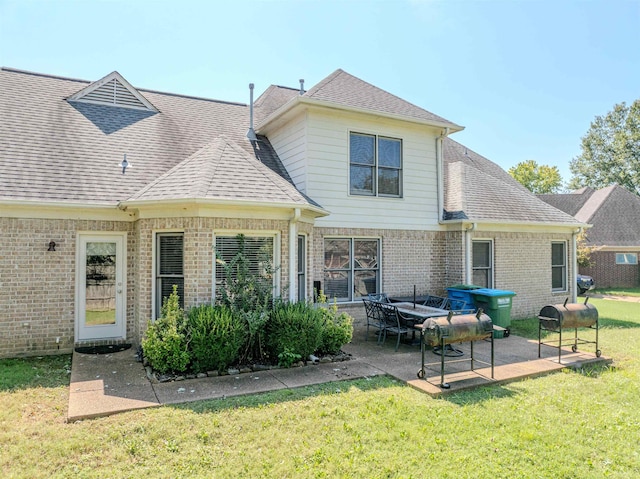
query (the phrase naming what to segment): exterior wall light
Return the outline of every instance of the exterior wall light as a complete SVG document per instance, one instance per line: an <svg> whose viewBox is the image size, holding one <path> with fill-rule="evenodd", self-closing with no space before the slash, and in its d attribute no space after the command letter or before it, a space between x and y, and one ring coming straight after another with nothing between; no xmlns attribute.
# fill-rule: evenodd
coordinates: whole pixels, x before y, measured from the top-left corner
<svg viewBox="0 0 640 479"><path fill-rule="evenodd" d="M54 241L50 241L48 245L48 250L46 251L55 251L56 243Z"/></svg>

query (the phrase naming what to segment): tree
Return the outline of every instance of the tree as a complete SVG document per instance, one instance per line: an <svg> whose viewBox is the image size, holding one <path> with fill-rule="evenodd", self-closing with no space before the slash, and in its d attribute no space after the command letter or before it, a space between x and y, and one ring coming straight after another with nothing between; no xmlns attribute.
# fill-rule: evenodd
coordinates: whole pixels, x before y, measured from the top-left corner
<svg viewBox="0 0 640 479"><path fill-rule="evenodd" d="M571 161L570 170L573 175L568 186L572 189L588 186L597 189L609 186L615 183L626 188L636 194L640 194L640 98L628 106L624 102L616 105L606 116L596 116L587 133L582 139L581 144L582 153Z"/></svg>
<svg viewBox="0 0 640 479"><path fill-rule="evenodd" d="M511 176L528 189L535 194L544 194L559 193L563 187L563 181L557 166L539 165L535 160L529 160L518 163L516 166L510 168L508 171Z"/></svg>

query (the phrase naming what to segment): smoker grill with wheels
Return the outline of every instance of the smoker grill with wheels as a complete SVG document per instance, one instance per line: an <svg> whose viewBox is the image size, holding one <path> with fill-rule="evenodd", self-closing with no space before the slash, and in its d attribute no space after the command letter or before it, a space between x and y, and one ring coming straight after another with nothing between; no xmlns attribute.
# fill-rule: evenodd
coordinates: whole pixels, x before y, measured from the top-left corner
<svg viewBox="0 0 640 479"><path fill-rule="evenodd" d="M426 379L425 367L440 364L441 375L440 388L447 389L451 386L444 382L445 347L455 343L470 342L470 359L459 359L446 361L449 363L470 361L472 372L476 362L491 366L491 378L494 378L494 351L493 326L491 318L480 309L476 314L460 314L456 315L451 310L447 316L428 318L423 324L415 326L421 330L421 355L422 359L421 368L416 375L421 379ZM491 362L489 363L475 359L473 341L490 338L491 348ZM425 363L425 351L427 346L440 348L442 352L439 363Z"/></svg>
<svg viewBox="0 0 640 479"><path fill-rule="evenodd" d="M583 304L575 303L567 304L568 297L564 304L548 305L543 307L540 312L538 317L539 321L539 336L538 357L541 358L541 345L545 345L558 348L558 362L561 363L561 357L562 347L570 345L573 352L577 352L579 344L595 344L595 357L601 357L601 351L598 346L599 328L598 311L594 306L588 303L588 298L587 296ZM595 330L595 341L583 339L578 337L578 328L586 328ZM558 334L558 339L542 341L542 331L552 332ZM573 337L563 340L563 331L567 329L575 329Z"/></svg>

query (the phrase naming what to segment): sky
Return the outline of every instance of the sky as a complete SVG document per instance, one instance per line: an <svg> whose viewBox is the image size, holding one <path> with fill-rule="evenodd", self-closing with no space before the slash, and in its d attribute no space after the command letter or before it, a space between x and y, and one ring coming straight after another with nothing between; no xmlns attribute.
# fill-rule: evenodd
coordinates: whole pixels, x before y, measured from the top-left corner
<svg viewBox="0 0 640 479"><path fill-rule="evenodd" d="M94 81L117 69L134 87L222 100L249 103L248 83L254 83L257 96L271 84L298 87L302 77L308 89L338 68L466 128L451 137L506 169L527 160L558 167L565 182L570 180L569 161L581 153L580 142L596 116L606 115L619 102L631 103L640 97L640 0L481 0L341 0L202 1L125 0L0 0L0 66Z"/></svg>

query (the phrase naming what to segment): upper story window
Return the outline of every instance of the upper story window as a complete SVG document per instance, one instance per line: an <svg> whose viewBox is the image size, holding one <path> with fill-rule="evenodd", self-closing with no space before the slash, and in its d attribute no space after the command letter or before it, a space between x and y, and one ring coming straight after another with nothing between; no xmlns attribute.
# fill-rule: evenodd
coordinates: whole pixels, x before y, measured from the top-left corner
<svg viewBox="0 0 640 479"><path fill-rule="evenodd" d="M552 291L567 291L567 244L564 242L552 242L552 256L551 260L552 264Z"/></svg>
<svg viewBox="0 0 640 479"><path fill-rule="evenodd" d="M637 265L638 263L637 253L616 253L616 264L621 265Z"/></svg>
<svg viewBox="0 0 640 479"><path fill-rule="evenodd" d="M350 137L350 193L355 195L402 197L402 141L398 139L351 132Z"/></svg>

